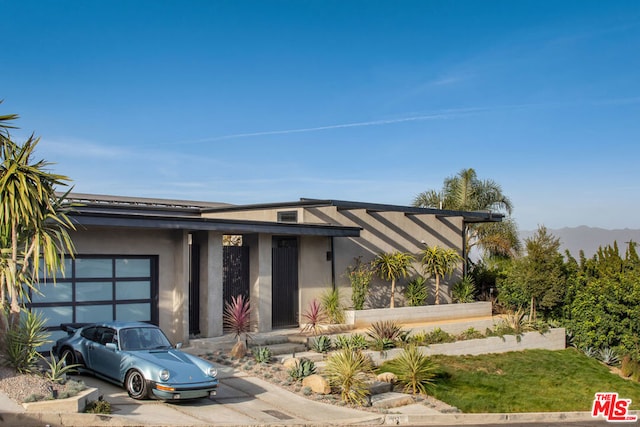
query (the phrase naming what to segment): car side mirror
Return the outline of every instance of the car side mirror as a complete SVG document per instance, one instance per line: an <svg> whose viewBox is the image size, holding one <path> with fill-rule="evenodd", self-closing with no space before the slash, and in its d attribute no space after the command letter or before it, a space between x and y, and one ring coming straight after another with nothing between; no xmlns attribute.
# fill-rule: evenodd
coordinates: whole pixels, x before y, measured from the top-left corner
<svg viewBox="0 0 640 427"><path fill-rule="evenodd" d="M117 350L117 345L114 343L107 343L105 344L106 348L113 350Z"/></svg>
<svg viewBox="0 0 640 427"><path fill-rule="evenodd" d="M175 347L177 349L181 349L183 345L182 342L180 342L176 344Z"/></svg>

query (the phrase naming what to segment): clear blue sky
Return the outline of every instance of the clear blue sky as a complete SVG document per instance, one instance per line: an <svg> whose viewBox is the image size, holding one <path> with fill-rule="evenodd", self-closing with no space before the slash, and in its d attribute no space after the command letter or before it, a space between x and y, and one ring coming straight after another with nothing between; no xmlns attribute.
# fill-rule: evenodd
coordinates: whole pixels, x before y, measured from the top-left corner
<svg viewBox="0 0 640 427"><path fill-rule="evenodd" d="M61 1L0 0L2 59L0 70L0 114L19 113L21 130L13 134L19 140L33 131L42 138L38 156L56 163L53 170L73 178L76 192L244 203L291 201L303 196L408 205L419 191L440 188L444 178L472 166L480 178L497 180L515 204L514 216L521 229L586 225L608 228L640 227L640 0L430 1L241 1Z"/></svg>

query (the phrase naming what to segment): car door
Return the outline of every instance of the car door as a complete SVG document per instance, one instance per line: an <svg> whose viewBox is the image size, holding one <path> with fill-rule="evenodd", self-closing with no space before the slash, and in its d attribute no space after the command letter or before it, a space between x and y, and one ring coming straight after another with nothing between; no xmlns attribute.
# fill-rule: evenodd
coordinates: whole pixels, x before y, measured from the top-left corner
<svg viewBox="0 0 640 427"><path fill-rule="evenodd" d="M90 365L95 372L114 379L120 380L121 353L117 347L117 341L116 332L113 328L103 327L99 327L96 336L98 338L89 345L93 346L89 348ZM108 347L107 344L115 344Z"/></svg>

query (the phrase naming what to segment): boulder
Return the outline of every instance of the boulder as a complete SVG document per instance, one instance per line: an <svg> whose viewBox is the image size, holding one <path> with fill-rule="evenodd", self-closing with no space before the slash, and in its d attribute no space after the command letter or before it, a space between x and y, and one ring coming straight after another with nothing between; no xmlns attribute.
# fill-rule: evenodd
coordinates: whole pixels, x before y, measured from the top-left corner
<svg viewBox="0 0 640 427"><path fill-rule="evenodd" d="M238 341L231 350L230 354L232 358L239 359L245 357L247 353L247 349L246 344L242 341Z"/></svg>
<svg viewBox="0 0 640 427"><path fill-rule="evenodd" d="M285 368L290 369L296 367L299 363L299 359L294 357L291 357L286 359L282 362Z"/></svg>
<svg viewBox="0 0 640 427"><path fill-rule="evenodd" d="M320 375L316 374L312 374L312 375L305 377L302 382L302 387L309 387L314 393L327 395L331 393L331 388L328 382L325 378Z"/></svg>
<svg viewBox="0 0 640 427"><path fill-rule="evenodd" d="M384 372L377 375L377 380L383 382L394 384L398 381L398 379L396 375L390 372Z"/></svg>

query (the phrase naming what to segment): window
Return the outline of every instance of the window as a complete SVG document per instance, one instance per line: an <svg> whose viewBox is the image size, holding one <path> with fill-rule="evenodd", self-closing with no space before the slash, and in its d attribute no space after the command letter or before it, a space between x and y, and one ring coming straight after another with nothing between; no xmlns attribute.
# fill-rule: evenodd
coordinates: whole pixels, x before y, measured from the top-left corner
<svg viewBox="0 0 640 427"><path fill-rule="evenodd" d="M296 211L279 211L277 214L277 220L278 222L289 223L297 223L298 221L298 212Z"/></svg>
<svg viewBox="0 0 640 427"><path fill-rule="evenodd" d="M59 329L60 323L87 323L112 320L145 321L157 324L158 312L157 299L158 277L156 256L78 256L65 260L65 274L56 274L56 283L43 277L38 285L39 293L31 292L29 305L32 311L41 313L46 320L46 325L52 333L52 340L64 335Z"/></svg>

